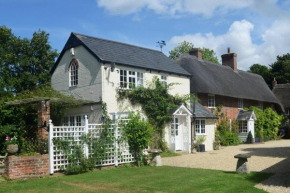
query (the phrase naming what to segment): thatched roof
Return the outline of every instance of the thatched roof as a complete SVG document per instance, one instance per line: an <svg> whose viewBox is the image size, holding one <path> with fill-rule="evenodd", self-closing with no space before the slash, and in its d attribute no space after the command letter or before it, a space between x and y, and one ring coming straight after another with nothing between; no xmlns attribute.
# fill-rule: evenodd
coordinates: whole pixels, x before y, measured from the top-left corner
<svg viewBox="0 0 290 193"><path fill-rule="evenodd" d="M230 67L217 64L207 61L203 60L199 60L194 56L186 54L183 54L175 61L180 65L187 71L192 75L190 86L191 93L206 93L237 98L247 99L266 102L273 103L278 105L282 108L279 101L268 87L263 78L259 75L239 70L236 72Z"/></svg>
<svg viewBox="0 0 290 193"><path fill-rule="evenodd" d="M284 107L285 108L289 109L290 107L290 83L286 83L288 84L278 84L273 88L273 92L278 99L279 99L281 103Z"/></svg>

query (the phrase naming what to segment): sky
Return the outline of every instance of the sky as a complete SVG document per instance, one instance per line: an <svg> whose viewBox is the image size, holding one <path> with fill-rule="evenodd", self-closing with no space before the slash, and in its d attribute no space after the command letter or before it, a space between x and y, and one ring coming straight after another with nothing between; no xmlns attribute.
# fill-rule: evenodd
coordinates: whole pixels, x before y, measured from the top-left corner
<svg viewBox="0 0 290 193"><path fill-rule="evenodd" d="M248 70L251 65L257 63L264 65L268 65L276 61L276 57L290 52L290 0L0 0L0 26L11 28L14 35L24 38L31 38L34 31L43 30L50 34L49 39L50 45L60 53L71 32L75 32L83 34L158 50L157 41L165 40L167 46L163 47L163 54L169 55L169 51L183 41L187 41L193 43L195 47L214 49L219 60L221 55L226 53L229 46L232 52L237 53L238 63L238 68L242 70Z"/></svg>

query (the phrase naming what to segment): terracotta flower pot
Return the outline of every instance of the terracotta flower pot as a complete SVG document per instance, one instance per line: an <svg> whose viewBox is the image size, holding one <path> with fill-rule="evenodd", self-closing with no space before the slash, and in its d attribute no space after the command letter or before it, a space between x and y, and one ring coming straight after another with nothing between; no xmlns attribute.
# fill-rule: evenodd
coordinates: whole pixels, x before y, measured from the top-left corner
<svg viewBox="0 0 290 193"><path fill-rule="evenodd" d="M8 154L11 155L13 155L17 153L18 151L18 144L9 144L11 145L7 145L6 149Z"/></svg>

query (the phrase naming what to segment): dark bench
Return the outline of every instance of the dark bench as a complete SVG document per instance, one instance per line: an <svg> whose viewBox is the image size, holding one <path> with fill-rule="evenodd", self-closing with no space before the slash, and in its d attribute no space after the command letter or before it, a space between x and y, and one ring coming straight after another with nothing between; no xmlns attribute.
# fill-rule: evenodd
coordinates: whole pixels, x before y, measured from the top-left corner
<svg viewBox="0 0 290 193"><path fill-rule="evenodd" d="M248 154L237 154L239 155L235 155L234 158L238 158L237 166L236 169L236 173L240 173L241 174L246 173L250 173L250 171L248 162L248 158L252 157Z"/></svg>

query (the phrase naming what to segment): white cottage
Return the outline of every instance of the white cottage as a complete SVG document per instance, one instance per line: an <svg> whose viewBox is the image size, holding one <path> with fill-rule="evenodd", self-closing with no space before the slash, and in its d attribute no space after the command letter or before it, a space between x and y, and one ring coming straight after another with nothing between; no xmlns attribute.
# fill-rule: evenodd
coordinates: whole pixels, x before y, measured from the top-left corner
<svg viewBox="0 0 290 193"><path fill-rule="evenodd" d="M173 95L186 95L190 93L190 79L191 75L181 67L175 63L160 51L150 49L113 41L98 38L75 33L71 34L54 66L52 70L51 84L54 89L64 94L71 95L78 99L92 101L91 104L87 104L77 108L70 109L64 119L64 124L69 125L82 125L84 115L88 115L89 123L99 123L102 109L102 102L106 103L108 112L112 117L116 115L119 117L126 117L128 112L141 110L141 106L132 106L128 100L119 101L116 97L118 88L130 90L130 86L146 86L146 81L152 81L153 76L157 76L164 84L176 83L169 92ZM190 128L191 124L190 118L191 114L183 104L173 115L176 127L175 136L175 149L185 151L189 151L191 142L190 139L191 132ZM169 137L169 133L172 132L171 125L166 128L166 140L170 145Z"/></svg>
<svg viewBox="0 0 290 193"><path fill-rule="evenodd" d="M247 141L248 133L251 132L253 137L253 142L256 142L254 141L255 137L255 122L256 118L255 114L253 110L243 111L245 110L240 110L236 118L236 119L238 123L239 132L240 140L244 142L246 142Z"/></svg>

